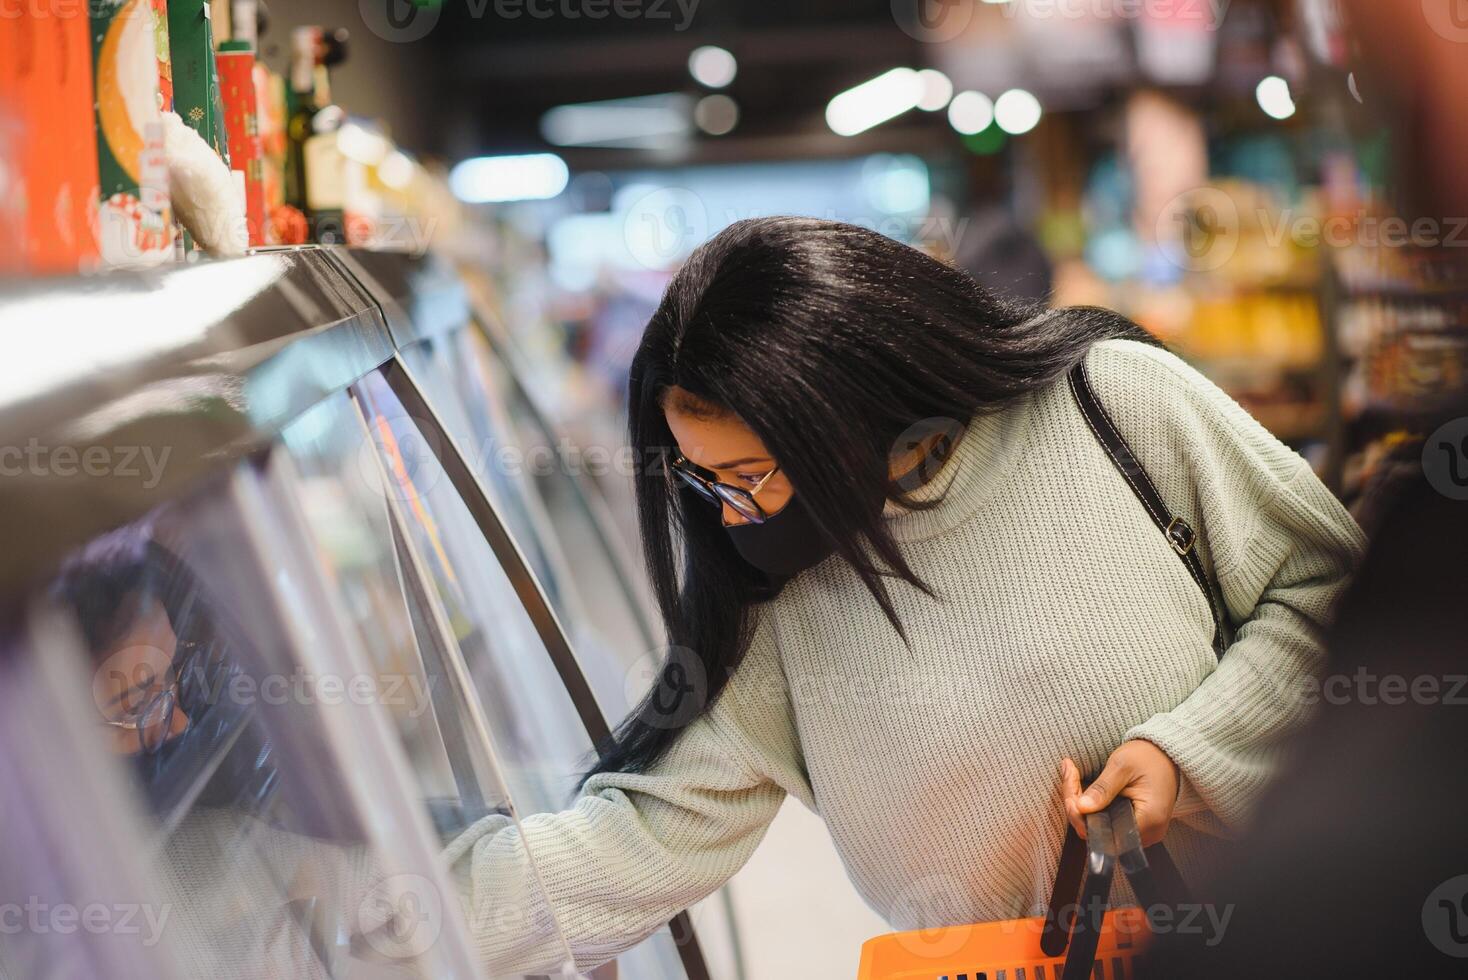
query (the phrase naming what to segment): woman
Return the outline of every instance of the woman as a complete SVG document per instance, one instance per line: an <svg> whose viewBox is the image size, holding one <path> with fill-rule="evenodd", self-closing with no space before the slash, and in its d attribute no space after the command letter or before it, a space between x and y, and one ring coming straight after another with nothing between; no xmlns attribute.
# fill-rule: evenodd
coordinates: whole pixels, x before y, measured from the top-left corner
<svg viewBox="0 0 1468 980"><path fill-rule="evenodd" d="M557 925L581 969L605 961L720 885L747 860L788 792L824 817L855 887L897 930L1035 915L1048 897L1064 830L1121 793L1133 799L1146 843L1165 840L1185 875L1220 853L1275 767L1279 743L1306 711L1299 683L1321 657L1317 635L1363 546L1360 530L1304 463L1209 382L1120 316L1094 309L1044 311L1000 302L963 274L873 232L834 222L780 217L736 223L696 251L671 283L636 352L630 383L631 440L641 458L657 460L637 486L642 534L671 649L661 681L617 733L567 812L480 822L451 847L482 955L491 970L535 972L564 957ZM1186 518L1237 634L1220 661L1211 604L1088 425L1066 378L1082 362L1093 391L1171 509Z"/></svg>

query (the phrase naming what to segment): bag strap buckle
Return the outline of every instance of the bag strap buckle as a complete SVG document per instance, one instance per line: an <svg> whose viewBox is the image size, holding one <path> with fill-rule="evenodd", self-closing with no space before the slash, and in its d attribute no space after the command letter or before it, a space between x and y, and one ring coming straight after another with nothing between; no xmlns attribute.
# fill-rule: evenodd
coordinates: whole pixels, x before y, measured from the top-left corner
<svg viewBox="0 0 1468 980"><path fill-rule="evenodd" d="M1165 529L1165 534L1172 548L1181 556L1187 556L1192 550L1196 541L1196 534L1191 526L1181 517L1173 517Z"/></svg>

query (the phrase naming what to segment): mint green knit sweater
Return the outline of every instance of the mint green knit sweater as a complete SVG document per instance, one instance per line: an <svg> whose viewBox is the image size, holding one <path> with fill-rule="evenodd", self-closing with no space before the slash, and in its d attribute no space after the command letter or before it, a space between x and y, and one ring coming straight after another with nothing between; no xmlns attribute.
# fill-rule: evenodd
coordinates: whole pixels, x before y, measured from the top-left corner
<svg viewBox="0 0 1468 980"><path fill-rule="evenodd" d="M913 569L939 593L935 600L898 581L892 595L913 644L906 649L850 567L837 556L800 575L761 614L752 647L713 709L690 726L650 773L593 776L571 810L525 818L522 831L501 816L471 827L448 851L482 959L492 973L545 972L571 958L581 970L609 959L724 883L751 855L788 792L824 818L855 888L896 930L1035 915L1047 899L1064 829L1058 763L1065 756L1094 772L1123 740L1146 737L1171 755L1185 778L1167 843L1186 875L1221 857L1279 762L1282 740L1309 712L1300 681L1321 664L1319 633L1363 548L1361 531L1305 464L1214 385L1172 354L1120 339L1094 346L1086 361L1095 391L1171 508L1195 524L1203 557L1216 574L1238 637L1220 664L1211 649L1212 622L1205 598L1091 434L1063 381L971 424L950 460L918 496L948 495L940 507L923 512L889 510L888 520Z"/></svg>

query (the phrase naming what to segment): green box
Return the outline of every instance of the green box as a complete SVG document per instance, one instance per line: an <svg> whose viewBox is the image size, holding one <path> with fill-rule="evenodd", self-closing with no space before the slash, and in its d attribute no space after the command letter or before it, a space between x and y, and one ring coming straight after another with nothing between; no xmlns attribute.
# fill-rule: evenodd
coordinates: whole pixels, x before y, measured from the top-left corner
<svg viewBox="0 0 1468 980"><path fill-rule="evenodd" d="M228 165L228 149L217 70L209 0L168 0L168 28L173 75L175 112L200 134Z"/></svg>

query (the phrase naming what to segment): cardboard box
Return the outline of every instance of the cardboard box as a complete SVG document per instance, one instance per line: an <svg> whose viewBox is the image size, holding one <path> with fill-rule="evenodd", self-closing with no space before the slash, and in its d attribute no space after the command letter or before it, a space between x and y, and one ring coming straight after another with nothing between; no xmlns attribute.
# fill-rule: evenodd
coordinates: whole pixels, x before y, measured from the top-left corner
<svg viewBox="0 0 1468 980"><path fill-rule="evenodd" d="M160 262L172 256L174 231L168 188L168 174L160 115L163 99L158 70L157 31L151 0L91 0L90 14L99 191L98 244L103 262L116 265L145 265Z"/></svg>
<svg viewBox="0 0 1468 980"><path fill-rule="evenodd" d="M224 41L216 55L231 167L243 175L250 246L265 245L265 206L262 151L258 123L258 109L254 77L255 55L249 42Z"/></svg>
<svg viewBox="0 0 1468 980"><path fill-rule="evenodd" d="M99 189L98 162L93 114L92 59L88 19L74 13L69 16L42 3L18 7L15 16L0 18L0 272L11 274L71 273L94 266L97 258L96 223Z"/></svg>

